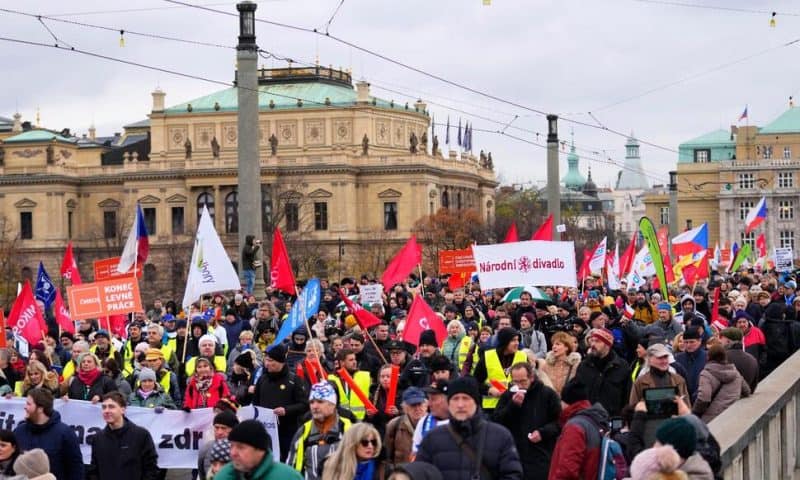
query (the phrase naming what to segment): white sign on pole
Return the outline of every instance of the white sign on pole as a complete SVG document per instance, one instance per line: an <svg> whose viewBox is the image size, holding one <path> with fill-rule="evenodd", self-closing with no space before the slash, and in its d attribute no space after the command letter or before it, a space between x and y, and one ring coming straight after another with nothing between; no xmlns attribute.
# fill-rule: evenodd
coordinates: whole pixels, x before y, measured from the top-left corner
<svg viewBox="0 0 800 480"><path fill-rule="evenodd" d="M360 298L359 303L365 304L382 303L383 285L378 283L379 284L371 284L359 286Z"/></svg>
<svg viewBox="0 0 800 480"><path fill-rule="evenodd" d="M792 271L794 267L793 258L793 249L790 247L784 247L782 248L774 248L774 252L775 270L782 272L787 272Z"/></svg>
<svg viewBox="0 0 800 480"><path fill-rule="evenodd" d="M511 287L522 285L542 286L551 285L577 287L575 251L573 242L550 241L523 241L519 242L480 246L476 245L472 247L481 288L488 289Z"/></svg>

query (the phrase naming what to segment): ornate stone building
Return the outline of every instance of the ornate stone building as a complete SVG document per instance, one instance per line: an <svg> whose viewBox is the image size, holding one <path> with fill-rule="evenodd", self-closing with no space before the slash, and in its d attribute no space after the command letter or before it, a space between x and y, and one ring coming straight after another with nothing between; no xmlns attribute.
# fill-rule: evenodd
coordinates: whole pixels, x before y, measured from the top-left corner
<svg viewBox="0 0 800 480"><path fill-rule="evenodd" d="M124 126L124 132L110 137L96 137L92 127L87 135L42 129L15 119L0 118L0 211L6 239L15 239L16 265L34 270L40 258L56 278L67 240L72 240L84 279L92 279L92 260L120 255L137 202L143 207L152 250L144 271L144 291L148 299L158 291L171 296L181 295L199 212L207 205L232 260L237 261L238 215L262 215L267 264L272 231L280 225L299 275L380 272L397 247L408 238L417 219L443 208L476 208L487 221L493 219L496 178L491 166L471 155L444 155L431 149L437 140L428 137L430 119L425 103L401 104L372 97L366 81L353 85L349 73L324 67L259 70L259 88L262 207L261 212L239 212L237 198L237 94L235 86L167 108L163 91L155 90L149 119Z"/></svg>

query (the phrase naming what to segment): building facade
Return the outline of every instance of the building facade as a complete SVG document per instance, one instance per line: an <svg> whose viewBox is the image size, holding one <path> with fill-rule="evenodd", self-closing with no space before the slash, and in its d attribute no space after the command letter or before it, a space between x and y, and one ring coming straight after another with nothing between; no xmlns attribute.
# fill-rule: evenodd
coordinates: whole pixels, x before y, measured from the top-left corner
<svg viewBox="0 0 800 480"><path fill-rule="evenodd" d="M493 219L496 180L492 165L471 155L442 154L432 149L439 139L429 138L430 119L425 103L397 104L371 96L367 82L358 82L354 89L349 73L326 67L259 70L259 114L262 208L259 212L239 212L237 197L237 94L235 86L167 108L164 91L155 90L149 119L124 126L124 133L110 137L96 137L93 130L82 136L38 128L14 119L0 119L0 211L8 238L15 238L21 266L33 269L40 258L55 277L67 241L72 240L83 276L92 279L92 260L120 255L138 201L142 207L150 236L151 255L143 271L152 294L181 295L194 235L201 210L207 206L232 260L237 262L238 215L262 215L266 265L269 259L272 230L281 227L299 275L380 272L397 247L408 238L417 220L442 208L475 209L490 223Z"/></svg>

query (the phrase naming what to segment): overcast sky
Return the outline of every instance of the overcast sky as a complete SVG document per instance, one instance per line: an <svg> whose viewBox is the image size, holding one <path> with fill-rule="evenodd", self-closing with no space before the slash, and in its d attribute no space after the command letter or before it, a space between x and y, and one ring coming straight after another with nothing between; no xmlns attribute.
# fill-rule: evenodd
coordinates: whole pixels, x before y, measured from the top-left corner
<svg viewBox="0 0 800 480"><path fill-rule="evenodd" d="M697 8L631 0L492 0L488 7L479 0L344 0L329 29L332 34L410 65L530 109L559 113L569 118L623 132L665 148L642 145L641 152L651 183L661 183L677 161L677 147L681 142L719 128L729 128L749 104L749 124L764 125L788 108L788 96L800 94L799 44L783 46L800 37L800 7L788 1L771 2L764 10L777 10L775 29L769 26L770 12L745 12L758 2L733 0L679 2L730 9ZM225 87L53 49L0 42L3 64L0 115L10 117L17 109L26 120L33 120L38 106L44 127L83 133L93 122L102 136L123 130L122 125L143 119L151 108L150 92L158 85L167 93L167 105L174 105ZM372 82L374 95L404 103L411 98L379 89L379 85L428 101L437 121L471 121L477 129L497 130L503 127L477 116L508 122L518 116L506 133L536 142L534 131L546 132L546 120L539 114L451 86L322 37L259 23L256 29L260 48L311 63L318 53L322 64L353 68L354 77ZM234 46L238 29L237 19L156 0L59 2L34 0L2 3L0 7L110 27ZM228 82L232 80L236 51L125 35L125 48L119 48L119 33L45 21L60 41L79 49ZM505 183L544 182L546 150L500 135L475 131L474 150L492 151L500 179ZM322 30L340 0L260 0L256 17ZM598 129L560 121L560 138L568 140L572 128L581 156L610 158L623 163L625 138ZM38 20L0 11L0 36L53 44L54 40ZM582 158L582 173L591 165L594 180L601 186L612 185L619 167ZM235 2L187 1L235 13ZM266 66L286 66L283 62L264 60ZM653 90L657 90L623 103L607 106ZM475 115L449 111L446 104ZM562 175L566 168L566 152L562 158Z"/></svg>

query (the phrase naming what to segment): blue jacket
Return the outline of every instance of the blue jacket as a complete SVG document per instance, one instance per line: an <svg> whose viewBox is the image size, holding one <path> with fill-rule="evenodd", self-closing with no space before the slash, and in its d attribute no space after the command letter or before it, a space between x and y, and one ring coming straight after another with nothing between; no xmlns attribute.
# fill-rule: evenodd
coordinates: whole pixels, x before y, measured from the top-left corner
<svg viewBox="0 0 800 480"><path fill-rule="evenodd" d="M84 469L81 451L74 431L67 425L63 423L59 412L54 411L48 422L42 425L36 425L24 420L14 431L20 449L24 451L36 448L40 448L45 451L50 461L50 472L59 480L84 480Z"/></svg>
<svg viewBox="0 0 800 480"><path fill-rule="evenodd" d="M707 357L705 348L699 348L695 353L685 352L680 352L675 357L675 362L685 368L687 387L692 403L695 401L699 382L699 377L706 364Z"/></svg>

